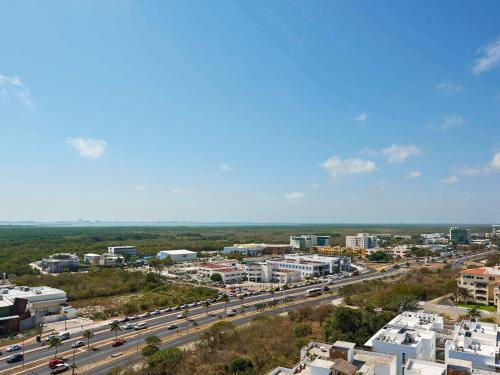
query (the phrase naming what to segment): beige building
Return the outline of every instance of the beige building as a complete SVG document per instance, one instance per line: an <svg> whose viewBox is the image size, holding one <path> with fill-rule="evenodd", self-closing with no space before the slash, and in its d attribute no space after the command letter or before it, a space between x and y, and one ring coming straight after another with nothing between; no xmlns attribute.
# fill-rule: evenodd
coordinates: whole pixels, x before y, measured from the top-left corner
<svg viewBox="0 0 500 375"><path fill-rule="evenodd" d="M484 267L464 270L460 272L460 277L457 281L459 288L462 288L468 291L468 296L465 296L459 292L459 299L463 300L467 300L486 305L497 305L497 300L496 296L497 292L497 284L500 280L500 266L493 267Z"/></svg>
<svg viewBox="0 0 500 375"><path fill-rule="evenodd" d="M333 246L323 246L319 247L315 247L314 250L315 253L328 256L341 255L345 253L351 253L356 255L365 256L365 249L363 248L350 248L339 246L331 247Z"/></svg>

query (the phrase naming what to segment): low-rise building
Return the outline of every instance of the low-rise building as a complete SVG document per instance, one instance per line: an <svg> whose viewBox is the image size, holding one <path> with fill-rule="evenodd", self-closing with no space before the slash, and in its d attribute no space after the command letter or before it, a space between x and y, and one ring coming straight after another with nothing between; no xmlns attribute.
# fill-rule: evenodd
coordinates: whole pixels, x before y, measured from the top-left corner
<svg viewBox="0 0 500 375"><path fill-rule="evenodd" d="M162 260L168 258L169 256L173 263L189 262L197 259L197 254L196 252L184 249L179 249L181 250L164 250L160 251L157 255L158 258Z"/></svg>
<svg viewBox="0 0 500 375"><path fill-rule="evenodd" d="M406 311L394 318L381 329L366 342L364 346L371 347L374 352L378 352L392 354L397 357L397 374L402 375L404 367L409 359L418 359L428 361L435 361L436 355L436 331L441 331L443 328L443 318L437 315L420 312L412 312Z"/></svg>
<svg viewBox="0 0 500 375"><path fill-rule="evenodd" d="M481 369L493 371L500 369L500 354L499 350L500 332L498 324L478 322L474 318L470 320L464 320L460 323L455 325L453 339L445 341L445 360L447 363L451 360L456 360L469 361L474 369Z"/></svg>
<svg viewBox="0 0 500 375"><path fill-rule="evenodd" d="M223 253L227 255L228 254L238 253L244 256L259 256L263 254L271 255L272 254L284 254L290 251L290 245L286 244L269 244L263 243L259 244L253 243L247 244L234 244L233 246L223 247Z"/></svg>
<svg viewBox="0 0 500 375"><path fill-rule="evenodd" d="M365 250L366 254L366 256L369 256L375 252L382 252L392 257L393 258L406 258L410 257L411 253L411 245L397 245L397 246L385 248L379 247L381 248L373 248Z"/></svg>
<svg viewBox="0 0 500 375"><path fill-rule="evenodd" d="M366 233L359 233L355 236L346 236L346 247L354 249L367 249L376 248L378 245L378 241L376 236L370 235Z"/></svg>
<svg viewBox="0 0 500 375"><path fill-rule="evenodd" d="M304 261L325 263L329 265L329 273L336 273L344 271L351 271L351 258L347 256L324 256L316 254L288 254L284 256L284 259L290 259L298 261Z"/></svg>
<svg viewBox="0 0 500 375"><path fill-rule="evenodd" d="M302 349L299 363L292 368L278 367L266 375L290 375L294 374L303 375L352 375L356 374L371 375L397 375L396 356L388 354L371 352L355 349L355 344L348 342L338 341L332 344L312 342Z"/></svg>
<svg viewBox="0 0 500 375"><path fill-rule="evenodd" d="M460 276L457 282L459 290L458 297L460 300L465 302L472 301L486 305L497 305L496 294L497 284L500 280L500 266L496 266L494 267L485 267L463 270L460 272ZM460 293L461 288L467 291L467 293Z"/></svg>
<svg viewBox="0 0 500 375"><path fill-rule="evenodd" d="M216 273L220 275L224 284L228 284L239 283L245 281L247 277L247 273L244 268L240 268L235 264L230 264L223 262L219 263L208 263L202 264L197 267L198 279L202 280L205 279L210 279L212 275Z"/></svg>
<svg viewBox="0 0 500 375"><path fill-rule="evenodd" d="M93 265L99 267L118 267L123 265L125 261L124 257L120 255L111 253L98 254L90 253L86 253L83 258L85 263L89 265Z"/></svg>
<svg viewBox="0 0 500 375"><path fill-rule="evenodd" d="M57 253L50 256L42 260L41 265L42 270L48 273L75 272L79 270L79 259L76 254L66 253Z"/></svg>
<svg viewBox="0 0 500 375"><path fill-rule="evenodd" d="M137 254L137 250L136 246L112 246L108 247L108 252L113 254L117 254L127 256L136 256Z"/></svg>
<svg viewBox="0 0 500 375"><path fill-rule="evenodd" d="M320 247L316 247L314 248L314 252L320 255L332 256L345 254L346 253L352 253L352 254L361 256L365 256L366 252L365 249L357 248L349 248L341 246L334 246L336 247L328 246L324 246Z"/></svg>

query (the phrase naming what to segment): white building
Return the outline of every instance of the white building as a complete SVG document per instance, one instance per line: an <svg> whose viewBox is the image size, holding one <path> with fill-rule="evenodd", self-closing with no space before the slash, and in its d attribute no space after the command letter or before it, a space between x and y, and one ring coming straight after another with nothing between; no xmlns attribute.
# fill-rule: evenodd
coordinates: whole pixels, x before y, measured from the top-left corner
<svg viewBox="0 0 500 375"><path fill-rule="evenodd" d="M445 361L456 359L471 362L473 368L494 371L500 369L499 350L499 342L500 332L498 324L477 322L474 319L462 321L460 324L456 324L454 328L454 336L452 340L447 340L445 344Z"/></svg>
<svg viewBox="0 0 500 375"><path fill-rule="evenodd" d="M399 245L391 248L376 248L366 249L366 255L368 256L374 253L379 251L384 253L392 257L393 258L406 258L410 257L411 251L411 246L409 245Z"/></svg>
<svg viewBox="0 0 500 375"><path fill-rule="evenodd" d="M41 265L42 270L48 273L52 273L71 272L77 271L79 267L79 259L77 255L73 253L57 253L50 256L42 260Z"/></svg>
<svg viewBox="0 0 500 375"><path fill-rule="evenodd" d="M83 255L84 263L96 266L103 267L116 267L120 266L124 264L124 258L123 256L111 253L97 254L92 253L88 253Z"/></svg>
<svg viewBox="0 0 500 375"><path fill-rule="evenodd" d="M397 374L402 375L404 367L409 359L418 359L428 361L435 361L436 355L436 331L441 331L443 328L443 318L437 315L420 312L403 312L388 323L366 342L364 346L371 347L374 352L386 353L395 355L397 359Z"/></svg>
<svg viewBox="0 0 500 375"><path fill-rule="evenodd" d="M135 246L110 246L112 247L108 247L108 252L114 254L124 255L129 256L136 256L137 254L137 250Z"/></svg>
<svg viewBox="0 0 500 375"><path fill-rule="evenodd" d="M223 253L227 255L228 254L238 253L244 256L256 256L260 255L264 253L271 254L275 253L280 254L288 253L290 249L290 245L284 244L270 244L262 243L258 244L254 243L250 243L248 244L234 244L233 246L223 247Z"/></svg>
<svg viewBox="0 0 500 375"><path fill-rule="evenodd" d="M329 265L329 273L336 273L344 271L351 271L351 258L346 256L324 256L316 254L286 254L283 259L291 259L300 261L301 260L305 261L325 263Z"/></svg>
<svg viewBox="0 0 500 375"><path fill-rule="evenodd" d="M197 266L198 274L198 279L210 279L211 276L216 273L221 275L223 283L226 284L240 283L246 280L247 276L246 270L238 267L234 264L223 263L208 263Z"/></svg>
<svg viewBox="0 0 500 375"><path fill-rule="evenodd" d="M66 292L62 290L45 286L35 287L15 286L17 287L11 287L0 289L0 301L9 304L13 304L15 299L18 298L24 299L28 301L28 308L32 314L39 314L43 316L53 314L59 313L62 304L66 304L67 300Z"/></svg>
<svg viewBox="0 0 500 375"><path fill-rule="evenodd" d="M356 249L369 249L378 247L377 241L377 237L366 233L359 233L355 236L346 236L346 247Z"/></svg>
<svg viewBox="0 0 500 375"><path fill-rule="evenodd" d="M190 251L185 249L182 249L178 250L164 250L160 251L157 255L158 258L162 260L167 258L168 256L175 263L188 262L193 261L197 259L197 253L193 251Z"/></svg>
<svg viewBox="0 0 500 375"><path fill-rule="evenodd" d="M396 356L388 354L371 352L355 349L355 343L339 341L332 344L312 342L302 349L300 361L294 368L277 367L266 375L290 375L294 374L303 375L330 375L334 374L351 375L357 374L370 375L397 375Z"/></svg>

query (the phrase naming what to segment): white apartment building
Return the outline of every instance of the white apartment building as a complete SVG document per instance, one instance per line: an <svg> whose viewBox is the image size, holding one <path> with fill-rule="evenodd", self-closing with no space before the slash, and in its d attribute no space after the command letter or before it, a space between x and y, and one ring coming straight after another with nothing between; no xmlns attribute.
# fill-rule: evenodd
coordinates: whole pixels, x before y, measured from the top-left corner
<svg viewBox="0 0 500 375"><path fill-rule="evenodd" d="M78 270L79 266L79 259L77 255L73 253L58 253L49 256L41 260L41 269L46 272L50 273L73 272Z"/></svg>
<svg viewBox="0 0 500 375"><path fill-rule="evenodd" d="M181 249L177 250L163 250L159 252L158 251L157 257L162 260L168 258L169 256L173 263L177 263L188 262L193 261L197 259L197 254L196 252L184 249Z"/></svg>
<svg viewBox="0 0 500 375"><path fill-rule="evenodd" d="M500 355L499 351L500 331L497 324L477 322L474 318L470 320L465 320L454 326L454 336L452 340L447 340L445 344L445 358L446 362L453 359L465 361L469 361L474 369L482 369L492 371L500 369Z"/></svg>
<svg viewBox="0 0 500 375"><path fill-rule="evenodd" d="M311 342L305 347L301 349L301 356L300 361L294 368L278 367L266 375L330 375L334 374L351 375L357 374L370 375L397 375L396 356L388 354L371 352L355 349L355 343L338 341L333 344Z"/></svg>
<svg viewBox="0 0 500 375"><path fill-rule="evenodd" d="M377 237L366 233L359 233L355 236L346 236L346 247L356 249L369 249L377 247Z"/></svg>
<svg viewBox="0 0 500 375"><path fill-rule="evenodd" d="M245 269L247 277L247 281L254 282L264 283L268 282L285 283L283 284L290 283L300 281L302 277L301 273L297 270L285 269L281 269L278 265L274 263L270 263L266 261L258 262L250 263L245 265Z"/></svg>
<svg viewBox="0 0 500 375"><path fill-rule="evenodd" d="M435 361L436 353L436 331L441 331L443 328L443 318L437 315L420 312L411 312L407 311L397 316L388 323L367 341L364 346L371 347L374 352L386 353L395 355L397 359L397 375L402 375L405 367L409 359L418 359L428 361Z"/></svg>
<svg viewBox="0 0 500 375"><path fill-rule="evenodd" d="M137 251L136 246L111 246L109 247L108 248L108 253L123 255L130 256L135 256L137 255Z"/></svg>

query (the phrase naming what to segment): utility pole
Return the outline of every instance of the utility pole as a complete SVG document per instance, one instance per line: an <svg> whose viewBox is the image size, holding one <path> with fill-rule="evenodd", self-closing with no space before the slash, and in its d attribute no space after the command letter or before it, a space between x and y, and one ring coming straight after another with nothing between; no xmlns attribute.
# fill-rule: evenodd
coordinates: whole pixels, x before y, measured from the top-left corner
<svg viewBox="0 0 500 375"><path fill-rule="evenodd" d="M72 375L75 375L75 357L76 345L73 349L72 364Z"/></svg>
<svg viewBox="0 0 500 375"><path fill-rule="evenodd" d="M25 367L25 361L24 357L25 349L25 339L23 336L22 349L22 354L23 358L22 365L23 371Z"/></svg>

